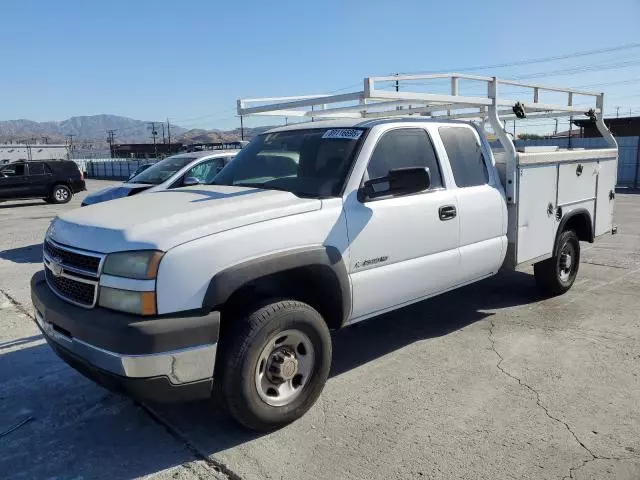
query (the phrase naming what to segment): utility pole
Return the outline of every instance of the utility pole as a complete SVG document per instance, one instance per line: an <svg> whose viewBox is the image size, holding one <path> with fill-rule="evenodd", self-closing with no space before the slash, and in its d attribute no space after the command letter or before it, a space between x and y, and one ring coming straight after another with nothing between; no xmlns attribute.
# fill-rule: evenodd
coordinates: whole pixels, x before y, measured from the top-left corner
<svg viewBox="0 0 640 480"><path fill-rule="evenodd" d="M161 124L162 128L163 144L167 143L166 142L165 136L165 132L164 123Z"/></svg>
<svg viewBox="0 0 640 480"><path fill-rule="evenodd" d="M558 125L559 119L557 118L555 118L555 122L554 135L555 137L558 133Z"/></svg>
<svg viewBox="0 0 640 480"><path fill-rule="evenodd" d="M619 114L620 106L617 106L616 109L616 118L619 118Z"/></svg>
<svg viewBox="0 0 640 480"><path fill-rule="evenodd" d="M72 154L73 148L73 136L74 138L75 134L68 134L67 137L69 138L68 157L70 159Z"/></svg>
<svg viewBox="0 0 640 480"><path fill-rule="evenodd" d="M244 116L240 115L240 122L241 136L241 140L244 141L244 130L243 121L243 117Z"/></svg>
<svg viewBox="0 0 640 480"><path fill-rule="evenodd" d="M514 118L513 123L513 139L515 142L516 136L516 122Z"/></svg>
<svg viewBox="0 0 640 480"><path fill-rule="evenodd" d="M171 151L171 140L170 125L169 118L167 118L167 124L168 142L168 152L170 155Z"/></svg>
<svg viewBox="0 0 640 480"><path fill-rule="evenodd" d="M157 152L156 137L158 134L158 133L155 127L155 122L150 122L151 131L152 135L154 148L154 153L156 159L158 157Z"/></svg>
<svg viewBox="0 0 640 480"><path fill-rule="evenodd" d="M108 136L107 140L110 146L110 158L114 158L114 155L113 146L115 134L115 130L111 129L113 130L107 130Z"/></svg>

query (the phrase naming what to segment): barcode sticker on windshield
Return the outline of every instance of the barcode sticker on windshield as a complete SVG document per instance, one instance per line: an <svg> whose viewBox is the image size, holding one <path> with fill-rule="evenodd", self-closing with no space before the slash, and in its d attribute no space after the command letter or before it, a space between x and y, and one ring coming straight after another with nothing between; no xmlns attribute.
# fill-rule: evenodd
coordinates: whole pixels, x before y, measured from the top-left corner
<svg viewBox="0 0 640 480"><path fill-rule="evenodd" d="M363 132L362 130L354 129L330 129L325 132L322 137L324 139L343 139L356 140L360 138Z"/></svg>

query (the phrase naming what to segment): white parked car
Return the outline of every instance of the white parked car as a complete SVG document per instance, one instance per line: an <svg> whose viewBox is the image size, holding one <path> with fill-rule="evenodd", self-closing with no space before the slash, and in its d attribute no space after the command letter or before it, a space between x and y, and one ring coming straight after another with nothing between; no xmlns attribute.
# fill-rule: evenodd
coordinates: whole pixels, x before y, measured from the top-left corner
<svg viewBox="0 0 640 480"><path fill-rule="evenodd" d="M209 182L233 159L239 150L235 149L228 149L216 151L205 151L179 154L168 157L150 166L120 185L111 186L89 195L83 200L81 205L85 206L134 195L143 192L152 192Z"/></svg>
<svg viewBox="0 0 640 480"><path fill-rule="evenodd" d="M280 112L296 107L322 106L303 115L338 114L357 117L284 126L257 136L211 184L152 193L64 213L53 221L44 239L44 269L30 280L37 322L53 350L75 368L104 385L159 402L211 397L215 381L225 405L239 422L257 431L281 427L304 414L318 399L330 371L332 351L331 331L492 276L502 269L533 264L536 283L545 295L562 295L572 287L579 269L580 241L591 242L612 231L618 149L602 118L602 94L593 94L598 106L589 112L610 147L599 149L518 151L504 131L500 115L514 114L497 106L512 105L519 116L523 107L496 96L498 81L488 77L490 95L475 97L373 89L370 78L365 92L330 97L287 98L271 107L262 104L254 110ZM469 114L470 105L488 118L505 151L495 156L480 125L446 118L402 117L396 108L400 104L430 112L444 108ZM554 114L579 115L579 106L537 103L540 86L534 86L533 100L524 107ZM379 118L382 105L375 100L386 99L388 118ZM239 115L254 111L240 103ZM356 99L354 106L343 106L346 97ZM362 117L370 107L375 118Z"/></svg>

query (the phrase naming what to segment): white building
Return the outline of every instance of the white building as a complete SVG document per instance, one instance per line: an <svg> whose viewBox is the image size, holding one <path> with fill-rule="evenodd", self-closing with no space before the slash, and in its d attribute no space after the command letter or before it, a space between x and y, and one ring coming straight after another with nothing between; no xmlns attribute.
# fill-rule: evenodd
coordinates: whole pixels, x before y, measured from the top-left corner
<svg viewBox="0 0 640 480"><path fill-rule="evenodd" d="M64 159L68 159L68 146L64 144L0 144L0 164L8 163L19 160L37 160Z"/></svg>

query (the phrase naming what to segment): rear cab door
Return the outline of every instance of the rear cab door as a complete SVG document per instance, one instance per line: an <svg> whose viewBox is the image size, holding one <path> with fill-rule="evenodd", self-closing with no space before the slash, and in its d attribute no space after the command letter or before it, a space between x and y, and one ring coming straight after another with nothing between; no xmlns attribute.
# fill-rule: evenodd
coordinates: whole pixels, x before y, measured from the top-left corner
<svg viewBox="0 0 640 480"><path fill-rule="evenodd" d="M27 167L28 195L36 197L41 196L43 197L49 194L51 183L52 174L43 162L28 162Z"/></svg>
<svg viewBox="0 0 640 480"><path fill-rule="evenodd" d="M504 192L496 171L489 146L472 125L461 123L451 123L434 126L443 148L443 154L447 159L451 170L452 182L459 210L460 236L459 240L460 254L460 283L468 283L496 273L502 265L507 249L507 238L508 218Z"/></svg>

